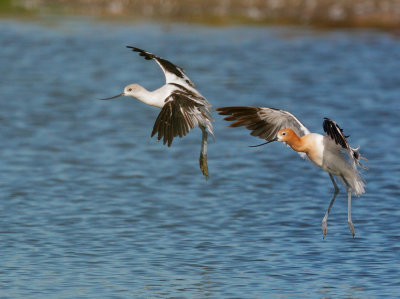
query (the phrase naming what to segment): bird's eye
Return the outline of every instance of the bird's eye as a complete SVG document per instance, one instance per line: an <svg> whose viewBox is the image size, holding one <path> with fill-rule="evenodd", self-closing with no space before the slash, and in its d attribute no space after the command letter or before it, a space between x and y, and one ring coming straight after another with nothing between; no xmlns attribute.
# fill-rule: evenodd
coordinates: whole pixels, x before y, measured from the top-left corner
<svg viewBox="0 0 400 299"><path fill-rule="evenodd" d="M285 136L286 134L286 132L282 132L282 135Z"/></svg>
<svg viewBox="0 0 400 299"><path fill-rule="evenodd" d="M132 88L129 88L128 91L132 91Z"/></svg>

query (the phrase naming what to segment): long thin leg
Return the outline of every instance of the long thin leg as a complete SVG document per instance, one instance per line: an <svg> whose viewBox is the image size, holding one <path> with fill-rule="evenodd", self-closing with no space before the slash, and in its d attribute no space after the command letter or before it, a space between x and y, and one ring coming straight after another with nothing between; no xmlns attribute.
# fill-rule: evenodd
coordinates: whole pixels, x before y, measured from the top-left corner
<svg viewBox="0 0 400 299"><path fill-rule="evenodd" d="M202 135L201 150L199 162L200 164L200 168L203 174L208 180L209 176L207 160L207 138L208 134L206 130L203 126L199 126L202 131Z"/></svg>
<svg viewBox="0 0 400 299"><path fill-rule="evenodd" d="M351 216L351 197L352 191L351 186L347 181L343 175L341 176L346 185L348 194L348 224L351 232L353 236L353 239L355 236L355 232L354 227Z"/></svg>
<svg viewBox="0 0 400 299"><path fill-rule="evenodd" d="M339 191L339 189L332 175L330 173L329 175L330 177L334 186L334 194L330 202L329 206L323 219L322 222L323 239L324 239L327 232L327 221L330 210L334 202Z"/></svg>
<svg viewBox="0 0 400 299"><path fill-rule="evenodd" d="M352 231L353 238L355 238L355 232L354 227L351 216L351 193L352 193L351 189L348 189L348 223L351 233Z"/></svg>

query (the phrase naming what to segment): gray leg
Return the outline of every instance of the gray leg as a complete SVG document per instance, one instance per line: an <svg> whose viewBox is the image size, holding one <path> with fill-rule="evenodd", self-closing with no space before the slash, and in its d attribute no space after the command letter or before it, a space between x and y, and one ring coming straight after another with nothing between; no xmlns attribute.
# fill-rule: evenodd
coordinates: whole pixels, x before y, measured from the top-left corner
<svg viewBox="0 0 400 299"><path fill-rule="evenodd" d="M351 193L352 193L351 189L348 189L348 223L351 233L352 231L353 239L355 236L355 232L354 227L351 216Z"/></svg>
<svg viewBox="0 0 400 299"><path fill-rule="evenodd" d="M200 168L203 174L206 178L207 180L209 177L207 159L207 138L208 134L206 130L203 126L199 126L202 131L202 137L201 150L199 162L200 164Z"/></svg>
<svg viewBox="0 0 400 299"><path fill-rule="evenodd" d="M322 225L323 237L324 239L327 232L327 221L330 210L334 202L339 191L339 189L332 175L330 173L329 175L330 177L334 186L334 194L331 200L328 208L324 217L322 221Z"/></svg>
<svg viewBox="0 0 400 299"><path fill-rule="evenodd" d="M341 176L346 185L348 194L348 224L351 232L353 236L353 239L355 236L355 232L353 223L351 217L351 195L352 191L351 187L347 181L344 176Z"/></svg>

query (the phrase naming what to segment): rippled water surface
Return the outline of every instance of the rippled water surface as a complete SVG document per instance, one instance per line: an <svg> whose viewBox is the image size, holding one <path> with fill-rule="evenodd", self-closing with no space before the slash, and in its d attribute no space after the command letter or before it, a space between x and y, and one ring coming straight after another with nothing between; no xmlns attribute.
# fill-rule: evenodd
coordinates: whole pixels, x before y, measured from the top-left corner
<svg viewBox="0 0 400 299"><path fill-rule="evenodd" d="M304 29L264 27L206 27L183 24L122 24L71 19L64 21L47 20L43 22L0 21L0 164L0 296L12 298L131 297L247 298L284 297L346 297L365 298L400 294L400 223L399 199L400 168L398 160L400 153L400 41L396 36L372 31L313 31ZM118 94L126 84L137 82L152 90L164 83L164 78L157 65L127 50L126 45L142 47L182 66L214 107L233 105L251 105L275 107L291 111L312 131L322 133L322 117L330 117L341 125L353 146L360 145L370 170L362 172L367 184L367 193L353 200L353 218L357 237L353 239L347 225L347 202L343 187L331 211L326 240L322 239L321 222L333 191L329 176L280 143L256 148L247 147L261 142L242 128L232 129L214 112L216 142L209 145L210 180L203 179L198 166L201 133L198 128L169 148L149 137L158 110L128 97L105 102L96 99Z"/></svg>

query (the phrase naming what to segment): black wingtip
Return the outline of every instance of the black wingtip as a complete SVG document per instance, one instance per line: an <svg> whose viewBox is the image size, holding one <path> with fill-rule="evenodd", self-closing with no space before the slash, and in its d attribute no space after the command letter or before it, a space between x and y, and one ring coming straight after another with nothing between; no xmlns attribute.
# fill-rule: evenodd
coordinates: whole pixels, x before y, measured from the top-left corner
<svg viewBox="0 0 400 299"><path fill-rule="evenodd" d="M129 48L133 50L134 51L142 51L144 50L131 46L126 46L126 48Z"/></svg>
<svg viewBox="0 0 400 299"><path fill-rule="evenodd" d="M135 52L138 52L140 49L137 48L132 46L126 46L126 48L130 49Z"/></svg>
<svg viewBox="0 0 400 299"><path fill-rule="evenodd" d="M343 129L341 129L339 125L334 121L328 118L324 117L323 128L323 129L327 134L329 136L335 141L335 143L343 147L343 148L347 148L348 146L346 138L350 137L343 134Z"/></svg>
<svg viewBox="0 0 400 299"><path fill-rule="evenodd" d="M155 55L142 49L135 47L131 46L127 46L125 47L133 50L131 51L138 52L140 56L143 56L146 60L150 60L158 57L155 56Z"/></svg>

